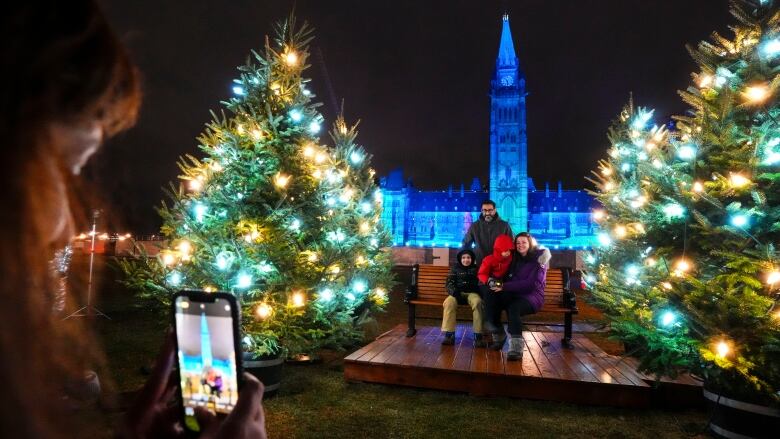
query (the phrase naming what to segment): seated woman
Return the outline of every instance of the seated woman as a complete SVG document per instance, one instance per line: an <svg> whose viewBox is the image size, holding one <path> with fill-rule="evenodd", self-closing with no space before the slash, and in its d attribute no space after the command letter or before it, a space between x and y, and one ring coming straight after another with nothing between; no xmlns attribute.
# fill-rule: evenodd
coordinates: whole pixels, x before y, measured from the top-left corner
<svg viewBox="0 0 780 439"><path fill-rule="evenodd" d="M512 256L512 262L503 284L494 284L483 298L485 302L485 326L493 335L493 341L490 345L491 349L498 350L502 348L507 337L502 328L492 323L498 319L502 310L506 310L510 337L510 344L507 356L508 360L518 360L522 358L524 343L522 336L522 316L539 312L544 302L544 293L547 269L547 265L551 257L549 250L537 248L536 242L528 232L522 232L515 236L515 251Z"/></svg>
<svg viewBox="0 0 780 439"><path fill-rule="evenodd" d="M455 340L456 314L458 304L469 304L473 312L473 323L474 347L485 347L486 344L482 337L482 301L478 293L477 276L477 269L474 254L470 249L460 251L457 255L456 262L450 270L446 283L446 288L449 295L443 303L443 311L442 330L444 334L443 345L453 345Z"/></svg>

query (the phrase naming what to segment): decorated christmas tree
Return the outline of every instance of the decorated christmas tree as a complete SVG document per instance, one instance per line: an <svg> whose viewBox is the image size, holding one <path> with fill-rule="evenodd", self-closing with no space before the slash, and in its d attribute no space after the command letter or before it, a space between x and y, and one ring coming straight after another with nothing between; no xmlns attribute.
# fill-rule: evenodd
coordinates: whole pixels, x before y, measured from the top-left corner
<svg viewBox="0 0 780 439"><path fill-rule="evenodd" d="M198 139L204 158L188 156L180 160L181 184L170 186L170 202L160 207L167 247L155 258L123 262L128 284L140 290L145 296L168 304L173 293L183 288L234 293L242 306L245 349L258 354L282 352L286 354L311 353L319 347L342 347L362 338L362 324L386 303L388 288L392 286L389 256L384 248L390 241L380 222L382 196L374 183L369 155L355 143L356 129L348 126L340 115L330 133L334 146L326 146L319 137L324 121L302 74L306 70L312 31L305 25L296 28L293 18L276 27L277 36L273 45L267 39L262 53L253 53L232 88L234 96L224 103L225 111L215 114Z"/></svg>
<svg viewBox="0 0 780 439"><path fill-rule="evenodd" d="M730 10L737 21L732 39L716 34L689 51L698 65L691 87L680 93L690 111L676 119L676 127L671 132L652 123L653 112L628 106L610 129L611 150L594 173L595 194L605 209L593 212L602 229L597 250L587 257L594 300L604 309L614 335L625 342L631 354L640 357L642 369L664 376L690 370L704 378L708 386L733 394L778 400L780 387L780 258L774 245L780 240L780 71L780 14L771 1L732 2Z"/></svg>

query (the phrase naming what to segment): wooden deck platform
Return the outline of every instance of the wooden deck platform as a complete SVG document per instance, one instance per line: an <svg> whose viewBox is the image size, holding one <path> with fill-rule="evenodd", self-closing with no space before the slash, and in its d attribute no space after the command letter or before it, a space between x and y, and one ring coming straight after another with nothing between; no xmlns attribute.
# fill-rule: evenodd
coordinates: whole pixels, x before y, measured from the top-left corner
<svg viewBox="0 0 780 439"><path fill-rule="evenodd" d="M420 327L415 337L405 338L406 326L399 325L369 344L346 357L344 363L344 378L349 380L461 392L486 396L504 396L559 401L591 405L602 405L626 407L685 406L701 404L702 392L699 382L687 376L656 382L651 378L637 372L635 360L609 355L582 334L574 334L572 350L561 347L560 334L549 332L524 331L526 346L522 361L506 361L507 342L502 352L472 347L472 333L470 325L457 325L455 346L441 346L441 329L434 327Z"/></svg>

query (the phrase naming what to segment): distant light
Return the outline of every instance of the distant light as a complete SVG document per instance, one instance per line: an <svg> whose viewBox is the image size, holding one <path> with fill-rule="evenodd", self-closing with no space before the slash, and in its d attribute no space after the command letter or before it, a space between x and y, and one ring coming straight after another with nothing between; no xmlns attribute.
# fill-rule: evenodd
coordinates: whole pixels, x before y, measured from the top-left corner
<svg viewBox="0 0 780 439"><path fill-rule="evenodd" d="M245 93L245 91L243 87L239 86L234 86L232 89L235 95L244 95Z"/></svg>
<svg viewBox="0 0 780 439"><path fill-rule="evenodd" d="M294 122L300 122L303 118L303 114L300 110L296 109L294 109L289 112L290 119Z"/></svg>

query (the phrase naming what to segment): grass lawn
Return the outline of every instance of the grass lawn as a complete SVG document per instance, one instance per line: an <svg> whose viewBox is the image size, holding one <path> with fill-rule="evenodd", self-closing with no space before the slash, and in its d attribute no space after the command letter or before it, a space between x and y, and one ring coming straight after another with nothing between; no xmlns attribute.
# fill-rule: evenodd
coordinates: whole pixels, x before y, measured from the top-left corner
<svg viewBox="0 0 780 439"><path fill-rule="evenodd" d="M346 353L324 352L320 363L304 365L286 364L280 393L265 402L268 432L271 438L368 437L386 438L511 437L623 438L642 437L663 438L686 437L705 437L707 414L701 411L630 410L502 398L481 398L462 394L347 382L343 379L342 360ZM113 320L97 319L95 325L108 359L108 370L101 373L102 382L114 381L110 392L129 394L139 388L147 378L145 373L155 355L168 322L157 313L138 306L132 295L114 283L113 275L100 260L98 306ZM80 437L112 437L110 426L123 415L120 408L107 414L96 410L83 412L84 430ZM391 303L369 332L378 334L406 320L400 286L391 295ZM593 338L614 352L620 348L597 335ZM421 319L420 324L438 324L434 314L429 320Z"/></svg>

